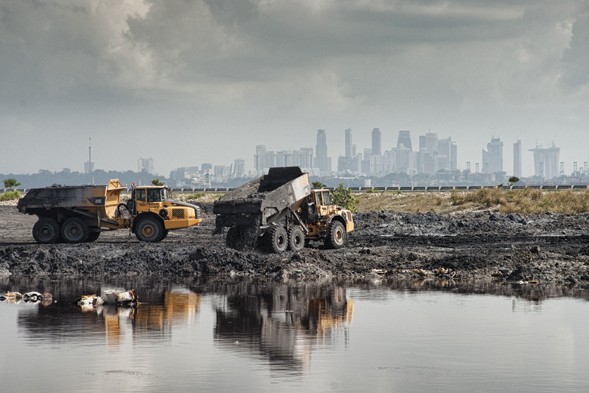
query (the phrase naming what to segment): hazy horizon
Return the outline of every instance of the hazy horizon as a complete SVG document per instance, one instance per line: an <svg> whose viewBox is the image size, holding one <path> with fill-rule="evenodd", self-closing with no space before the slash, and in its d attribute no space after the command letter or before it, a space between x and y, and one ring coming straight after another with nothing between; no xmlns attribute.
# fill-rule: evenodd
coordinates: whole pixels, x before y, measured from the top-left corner
<svg viewBox="0 0 589 393"><path fill-rule="evenodd" d="M410 130L414 146L418 146L418 136L433 131L441 138L451 137L458 145L459 169L482 162L481 152L493 136L504 141L504 171L512 173L512 143L521 138L524 176L533 175L532 147L556 144L568 174L576 160L580 168L589 158L589 6L588 0L554 1L408 1L254 0L136 1L0 0L0 173L36 173L39 169L83 171L88 155L88 138L92 137L92 154L96 170L136 170L138 157L154 159L156 173L167 176L173 168L199 165L204 162L229 166L236 157L246 160L246 168L252 170L256 144L265 144L270 151L315 147L316 129L325 129L333 165L344 152L344 129L351 128L358 153L369 146L372 128L381 128L383 151L395 146L398 130Z"/></svg>

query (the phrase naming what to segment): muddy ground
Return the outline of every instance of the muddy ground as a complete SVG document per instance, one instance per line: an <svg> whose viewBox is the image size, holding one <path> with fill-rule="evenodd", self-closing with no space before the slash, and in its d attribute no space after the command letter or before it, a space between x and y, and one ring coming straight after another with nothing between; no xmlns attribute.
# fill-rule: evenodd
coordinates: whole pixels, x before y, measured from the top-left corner
<svg viewBox="0 0 589 393"><path fill-rule="evenodd" d="M550 284L589 289L589 214L571 216L552 214L525 216L487 212L471 212L446 215L385 212L355 214L356 230L350 237L348 246L338 250L328 250L317 244L300 252L288 252L276 255L255 251L236 251L225 247L224 235L213 235L214 217L209 206L202 206L207 213L201 226L171 232L161 243L141 243L126 230L106 232L95 243L39 245L34 242L30 231L37 217L20 214L14 206L0 206L0 276L58 276L109 277L154 274L179 277L212 276L217 278L246 276L285 280L346 279L392 280L403 279L434 280L451 283L476 279L491 282L505 282L526 285Z"/></svg>

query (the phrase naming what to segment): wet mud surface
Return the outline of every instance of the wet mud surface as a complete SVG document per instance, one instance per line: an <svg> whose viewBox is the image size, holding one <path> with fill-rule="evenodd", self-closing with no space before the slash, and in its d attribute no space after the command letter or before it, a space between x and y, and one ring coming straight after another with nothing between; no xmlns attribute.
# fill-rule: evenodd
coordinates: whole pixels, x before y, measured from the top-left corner
<svg viewBox="0 0 589 393"><path fill-rule="evenodd" d="M202 206L206 216L200 226L171 232L161 243L141 243L126 230L106 232L95 243L39 245L34 242L31 231L37 217L20 214L14 206L0 206L0 276L77 276L93 278L105 277L155 275L181 277L239 278L244 277L285 280L349 279L376 280L404 280L435 281L439 284L480 280L497 283L515 283L521 285L556 285L589 289L589 214L571 215L548 214L528 216L482 212L472 212L449 215L396 213L392 212L355 214L356 231L350 236L348 247L337 250L324 249L320 243L299 252L288 252L278 255L255 251L238 251L225 247L225 235L214 235L215 219L210 206Z"/></svg>

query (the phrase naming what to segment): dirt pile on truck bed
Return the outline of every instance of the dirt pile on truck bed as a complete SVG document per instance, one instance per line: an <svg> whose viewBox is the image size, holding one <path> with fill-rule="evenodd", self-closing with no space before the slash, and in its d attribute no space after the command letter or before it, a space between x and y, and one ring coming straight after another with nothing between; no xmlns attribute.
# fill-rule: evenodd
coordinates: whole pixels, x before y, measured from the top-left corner
<svg viewBox="0 0 589 393"><path fill-rule="evenodd" d="M14 206L0 206L0 275L68 275L98 278L103 276L156 274L186 277L204 275L222 277L245 276L300 280L325 278L446 280L453 281L479 279L518 283L523 285L548 284L589 287L589 214L573 215L546 214L529 216L483 212L458 213L450 215L397 213L391 212L355 214L356 229L347 247L337 250L324 249L320 243L296 253L268 254L257 251L236 251L225 247L225 236L213 235L215 218L209 206L203 206L204 220L200 226L171 232L161 243L141 243L124 230L103 233L99 240L93 243L37 245L30 232L37 217L20 214Z"/></svg>

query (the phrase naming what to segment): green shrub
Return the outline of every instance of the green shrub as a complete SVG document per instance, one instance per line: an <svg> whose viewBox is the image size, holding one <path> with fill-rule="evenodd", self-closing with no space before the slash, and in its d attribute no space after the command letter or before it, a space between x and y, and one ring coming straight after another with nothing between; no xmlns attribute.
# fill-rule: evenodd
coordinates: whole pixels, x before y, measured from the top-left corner
<svg viewBox="0 0 589 393"><path fill-rule="evenodd" d="M357 201L352 193L349 188L344 187L343 183L340 183L338 187L331 192L331 198L333 203L340 206L353 212L357 212Z"/></svg>
<svg viewBox="0 0 589 393"><path fill-rule="evenodd" d="M1 194L0 195L0 201L4 201L15 200L20 198L20 193L17 191L8 191Z"/></svg>

